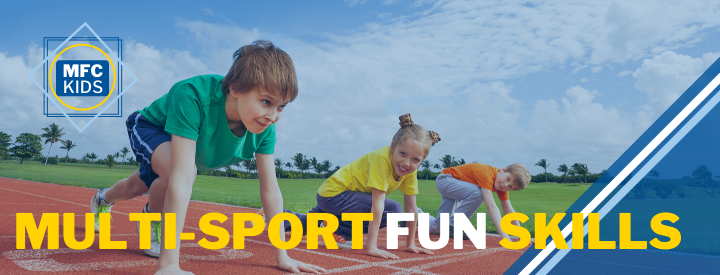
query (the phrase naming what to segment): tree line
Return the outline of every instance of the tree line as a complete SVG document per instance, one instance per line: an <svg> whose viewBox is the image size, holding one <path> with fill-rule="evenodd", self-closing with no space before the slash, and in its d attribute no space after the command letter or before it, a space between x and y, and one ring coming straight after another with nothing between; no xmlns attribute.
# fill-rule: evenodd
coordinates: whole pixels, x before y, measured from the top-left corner
<svg viewBox="0 0 720 275"><path fill-rule="evenodd" d="M651 198L652 191L659 199L670 199L674 193L677 198L684 199L693 197L693 191L697 191L696 194L707 194L711 199L715 199L714 188L720 186L720 176L714 176L710 168L705 165L700 165L691 172L690 176L686 176L680 179L660 179L660 173L656 170L652 170L641 180L635 185L631 191L635 199L647 199ZM632 174L628 177L630 178L635 174Z"/></svg>
<svg viewBox="0 0 720 275"><path fill-rule="evenodd" d="M13 143L11 134L0 132L0 161L9 158L13 158L20 161L20 165L26 160L43 161L45 166L49 163L56 164L63 160L56 156L51 158L50 155L53 145L58 142L63 145L59 147L67 152L64 159L65 167L69 163L86 163L107 165L109 169L118 164L118 161L121 160L120 164L122 169L126 163L133 165L138 165L131 157L127 157L130 151L127 147L123 147L120 151L109 155L105 158L99 158L94 152L88 153L80 159L70 158L69 153L72 149L78 147L78 144L68 139L62 139L64 128L60 128L57 124L53 123L47 127L40 129L44 132L38 136L32 133L21 133ZM45 144L50 144L47 153L42 157L43 140Z"/></svg>
<svg viewBox="0 0 720 275"><path fill-rule="evenodd" d="M84 163L107 165L109 169L119 163L122 169L125 164L138 166L129 148L125 147L115 153L101 158L93 152L87 153L80 159L70 158L68 152L79 145L71 140L63 140L62 136L66 133L57 124L53 123L47 127L42 128L43 134L21 133L12 143L12 136L0 131L0 161L11 157L17 159L22 164L24 160L42 160L45 164L59 164L62 160L67 167L67 163ZM274 159L276 177L293 179L300 178L327 178L341 168L328 160L321 161L314 157L310 157L301 153L297 153L287 162L279 158ZM559 176L546 172L550 165L546 159L542 159L534 165L544 168L544 173L532 176L531 182L574 182L587 183L596 181L605 171L596 174L590 172L586 164L576 163L570 166L562 163L556 170L563 174ZM446 154L435 163L426 159L420 164L422 169L418 169L418 178L428 180L435 179L443 169L460 165L467 163L463 158L456 160L453 156ZM255 157L224 168L198 174L243 178L257 178L257 166ZM58 142L62 144L61 149L65 150L66 155L64 160L57 156L49 157L54 144ZM50 145L46 154L42 157L42 142ZM237 166L237 170L232 168Z"/></svg>

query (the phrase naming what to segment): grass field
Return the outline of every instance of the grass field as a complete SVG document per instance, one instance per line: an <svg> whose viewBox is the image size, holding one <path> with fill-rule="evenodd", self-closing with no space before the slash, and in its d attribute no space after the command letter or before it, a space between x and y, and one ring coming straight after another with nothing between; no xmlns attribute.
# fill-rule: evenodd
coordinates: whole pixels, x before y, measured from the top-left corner
<svg viewBox="0 0 720 275"><path fill-rule="evenodd" d="M119 165L109 170L107 166L96 165L70 164L66 167L64 164L43 166L40 162L26 161L21 165L7 160L0 163L0 176L4 177L92 188L100 188L109 187L117 181L130 175L137 167L127 166L121 170ZM534 213L547 213L549 217L566 210L589 186L581 184L532 183L523 191L512 191L510 195L514 209L532 218L522 225L527 228L534 234ZM198 175L193 188L192 199L234 205L260 208L259 183L257 179L252 180ZM308 212L315 204L315 196L318 188L325 179L280 179L278 183L283 194L285 208L299 212ZM419 187L420 193L417 197L418 206L435 217L442 198L436 189L434 180L419 180ZM403 198L402 193L398 191L388 196L402 204ZM486 223L488 232L496 232L494 226L488 217ZM484 213L486 208L482 205L477 213ZM500 205L499 200L495 196L496 204ZM470 219L475 223L475 216Z"/></svg>

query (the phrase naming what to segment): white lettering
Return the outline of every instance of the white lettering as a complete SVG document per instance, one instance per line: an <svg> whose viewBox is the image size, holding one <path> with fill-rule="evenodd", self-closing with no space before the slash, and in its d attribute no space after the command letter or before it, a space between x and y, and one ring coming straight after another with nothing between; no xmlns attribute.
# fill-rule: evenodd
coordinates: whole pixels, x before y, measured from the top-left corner
<svg viewBox="0 0 720 275"><path fill-rule="evenodd" d="M102 66L100 64L96 64L92 66L91 72L94 77L98 77L102 76L103 73L102 72L98 73L97 74L96 69L98 69L102 70Z"/></svg>
<svg viewBox="0 0 720 275"><path fill-rule="evenodd" d="M97 80L93 82L93 86L97 88L98 89L97 91L93 90L94 93L102 93L102 87L97 84L102 82L99 80Z"/></svg>
<svg viewBox="0 0 720 275"><path fill-rule="evenodd" d="M90 82L86 80L82 80L81 86L81 90L80 93L84 94L90 92L92 87L91 86ZM86 91L85 86L87 83L87 89Z"/></svg>
<svg viewBox="0 0 720 275"><path fill-rule="evenodd" d="M85 73L90 71L89 70L90 64L81 64L80 67L80 77L85 77Z"/></svg>
<svg viewBox="0 0 720 275"><path fill-rule="evenodd" d="M63 93L67 93L68 88L70 91L70 93L74 93L74 92L71 85L72 85L73 81L72 79L68 84L67 80L64 80L64 88Z"/></svg>
<svg viewBox="0 0 720 275"><path fill-rule="evenodd" d="M77 77L78 73L78 64L71 64L73 65L68 64L64 64L63 69L64 74L63 72L64 77Z"/></svg>

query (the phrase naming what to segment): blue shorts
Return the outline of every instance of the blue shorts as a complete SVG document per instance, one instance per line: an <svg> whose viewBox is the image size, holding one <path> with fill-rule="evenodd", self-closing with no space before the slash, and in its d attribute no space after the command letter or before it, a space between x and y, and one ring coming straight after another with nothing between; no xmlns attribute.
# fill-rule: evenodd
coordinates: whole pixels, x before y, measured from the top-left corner
<svg viewBox="0 0 720 275"><path fill-rule="evenodd" d="M140 178L149 189L153 181L159 177L152 169L151 162L151 158L154 151L160 144L171 140L171 135L163 130L164 128L153 123L138 112L135 112L127 118L126 124L133 153L135 154L137 160L140 164L139 173L140 171Z"/></svg>

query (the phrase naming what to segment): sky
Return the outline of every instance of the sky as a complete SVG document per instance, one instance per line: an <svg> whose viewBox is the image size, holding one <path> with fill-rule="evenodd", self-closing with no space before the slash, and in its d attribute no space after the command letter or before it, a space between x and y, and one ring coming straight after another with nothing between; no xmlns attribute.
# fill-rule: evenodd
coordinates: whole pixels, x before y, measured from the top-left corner
<svg viewBox="0 0 720 275"><path fill-rule="evenodd" d="M522 163L535 175L543 171L534 163L547 158L549 172L555 173L559 164L585 163L595 174L610 166L720 55L720 3L709 1L446 1L358 0L350 1L213 1L202 3L191 1L157 2L153 1L54 3L17 2L3 5L0 35L0 105L0 130L15 137L24 132L39 133L52 122L64 127L65 137L80 145L69 153L72 158L93 152L102 157L129 146L123 119L165 94L174 83L201 74L225 74L231 65L233 51L258 39L269 40L290 54L296 67L300 96L286 108L277 124L276 156L286 162L297 152L341 166L390 142L398 127L398 116L410 112L416 123L439 133L442 140L433 147L427 159L436 164L443 155L503 167L512 163ZM123 118L99 118L80 134L65 117L47 118L43 114L42 92L27 75L43 60L43 37L68 37L86 21L98 35L123 39L123 63L139 79L123 96ZM55 145L50 155L66 154ZM124 86L132 80L124 73ZM75 118L82 126L88 119ZM85 29L77 35L93 35Z"/></svg>

